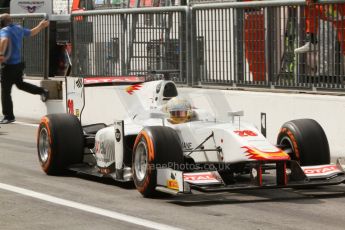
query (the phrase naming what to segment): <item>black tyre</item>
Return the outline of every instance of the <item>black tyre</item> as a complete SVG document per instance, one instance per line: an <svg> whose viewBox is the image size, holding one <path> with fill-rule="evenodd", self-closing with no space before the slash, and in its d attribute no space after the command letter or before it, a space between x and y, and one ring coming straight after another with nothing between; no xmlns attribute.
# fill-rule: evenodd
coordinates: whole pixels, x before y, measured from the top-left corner
<svg viewBox="0 0 345 230"><path fill-rule="evenodd" d="M38 129L37 138L37 145L39 161L44 172L50 175L58 175L66 172L66 168L71 164L82 162L83 155L84 141L82 128L80 123L76 116L69 114L50 114L52 115L47 115L42 118Z"/></svg>
<svg viewBox="0 0 345 230"><path fill-rule="evenodd" d="M175 130L169 127L155 126L150 127L145 127L137 136L133 149L132 165L134 182L137 189L144 197L152 197L157 194L155 189L156 185L157 174L156 167L175 167L183 163L183 153L180 140Z"/></svg>
<svg viewBox="0 0 345 230"><path fill-rule="evenodd" d="M330 164L330 153L328 141L324 131L320 125L315 120L309 119L300 119L298 120L293 120L285 123L282 127L279 134L278 133L277 144L280 145L287 152L288 152L292 160L296 160L303 166L313 165Z"/></svg>

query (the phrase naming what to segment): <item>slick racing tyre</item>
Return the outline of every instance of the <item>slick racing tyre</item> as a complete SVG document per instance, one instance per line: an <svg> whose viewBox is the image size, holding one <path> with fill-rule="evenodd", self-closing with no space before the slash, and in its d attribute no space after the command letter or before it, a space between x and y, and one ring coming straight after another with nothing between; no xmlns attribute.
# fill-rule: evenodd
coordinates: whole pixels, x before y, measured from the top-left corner
<svg viewBox="0 0 345 230"><path fill-rule="evenodd" d="M44 172L50 175L56 175L65 173L67 168L70 164L81 163L83 156L83 148L84 144L83 131L80 122L76 116L69 114L50 114L52 115L47 115L42 118L38 129L37 138L37 145L39 161Z"/></svg>
<svg viewBox="0 0 345 230"><path fill-rule="evenodd" d="M132 165L134 182L137 189L144 197L152 197L157 194L155 188L156 186L157 174L156 167L174 167L177 169L179 165L183 165L183 153L180 140L175 130L169 127L155 126L145 127L137 136L133 149Z"/></svg>
<svg viewBox="0 0 345 230"><path fill-rule="evenodd" d="M277 145L279 146L290 155L291 159L299 162L301 166L315 165L328 164L330 163L330 153L328 141L324 131L320 125L314 120L310 119L300 119L298 120L293 120L285 123L282 127L278 136L277 141Z"/></svg>

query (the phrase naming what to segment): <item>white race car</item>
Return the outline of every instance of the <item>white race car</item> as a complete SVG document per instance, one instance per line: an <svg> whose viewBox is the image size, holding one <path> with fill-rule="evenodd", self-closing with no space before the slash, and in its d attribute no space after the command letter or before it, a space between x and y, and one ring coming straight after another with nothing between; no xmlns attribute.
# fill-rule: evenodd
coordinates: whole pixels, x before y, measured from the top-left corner
<svg viewBox="0 0 345 230"><path fill-rule="evenodd" d="M327 138L322 128L316 121L309 119L292 120L283 125L277 138L277 144L271 144L253 124L241 122L242 112L229 112L227 121L219 120L204 110L194 108L188 101L179 96L174 82L166 80L160 80L119 87L129 98L136 94L137 99L147 99L146 108L137 108L135 113L131 113L127 119L115 121L113 125L97 124L82 126L80 121L81 111L71 111L78 116L70 114L53 114L44 116L39 124L37 143L39 161L44 172L50 175L64 173L68 170L104 177L110 177L118 181L134 181L137 190L146 197L154 196L158 190L175 194L190 193L194 190L205 192L229 191L239 189L298 187L339 184L345 182L345 174L339 160L334 164L330 164L330 153ZM82 88L93 81L87 82L83 79L77 79L74 85Z"/></svg>

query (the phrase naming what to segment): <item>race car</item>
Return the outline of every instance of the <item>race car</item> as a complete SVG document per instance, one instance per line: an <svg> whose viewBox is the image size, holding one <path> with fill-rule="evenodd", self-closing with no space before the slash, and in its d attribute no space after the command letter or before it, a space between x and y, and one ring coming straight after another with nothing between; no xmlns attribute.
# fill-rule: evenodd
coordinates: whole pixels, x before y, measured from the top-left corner
<svg viewBox="0 0 345 230"><path fill-rule="evenodd" d="M41 120L38 130L37 145L39 161L44 172L49 175L58 175L70 170L101 177L110 177L117 181L133 181L138 191L145 197L155 196L157 191L175 194L193 193L194 191L209 192L231 191L235 190L269 188L299 187L342 184L345 180L345 173L339 158L335 164L330 164L330 153L328 141L323 129L315 120L309 119L292 120L282 125L275 144L270 143L253 124L241 121L242 111L229 111L227 119L218 119L206 110L197 108L179 94L175 82L169 80L143 81L129 85L120 84L117 88L122 101L127 101L130 106L136 108L124 119L116 120L111 126L102 123L81 125L82 104L79 109L68 110L71 114L52 114L44 116ZM75 77L70 84L76 86L78 92L84 93L84 88L95 81Z"/></svg>

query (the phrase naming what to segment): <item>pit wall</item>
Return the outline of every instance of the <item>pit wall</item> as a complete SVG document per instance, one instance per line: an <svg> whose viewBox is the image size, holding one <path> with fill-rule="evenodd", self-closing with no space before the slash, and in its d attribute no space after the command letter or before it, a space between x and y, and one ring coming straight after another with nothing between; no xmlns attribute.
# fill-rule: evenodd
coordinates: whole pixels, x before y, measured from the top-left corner
<svg viewBox="0 0 345 230"><path fill-rule="evenodd" d="M256 92L243 90L195 89L197 88L179 88L179 93L184 97L189 98L196 107L207 109L215 113L221 113L225 114L230 110L234 111L243 110L245 115L240 120L252 122L259 128L261 127L261 120L260 113L266 113L267 117L267 138L273 143L275 143L277 135L282 124L287 121L295 119L308 118L312 118L319 122L324 129L329 141L332 156L345 156L345 96L289 93ZM104 87L94 87L85 89L86 95L86 104L82 116L82 124L88 124L102 122L108 124L113 123L114 119L121 119L125 117L126 111L117 97L112 85ZM14 111L18 121L23 117L38 122L43 115L53 113L63 113L66 111L65 98L65 87L64 82L61 82L62 98L51 100L45 103L41 102L39 96L26 93L14 87L12 92L14 107ZM38 85L43 84L38 80L25 80L28 82ZM217 95L211 100L207 99L207 95Z"/></svg>

